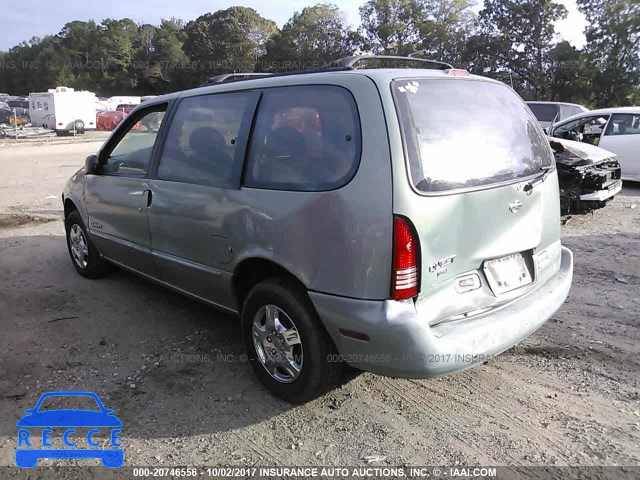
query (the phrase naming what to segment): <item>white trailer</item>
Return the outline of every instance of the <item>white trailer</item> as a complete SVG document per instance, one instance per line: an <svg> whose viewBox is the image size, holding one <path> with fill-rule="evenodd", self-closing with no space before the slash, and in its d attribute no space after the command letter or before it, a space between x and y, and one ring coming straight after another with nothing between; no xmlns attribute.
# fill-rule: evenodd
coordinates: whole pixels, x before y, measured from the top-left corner
<svg viewBox="0 0 640 480"><path fill-rule="evenodd" d="M78 133L83 133L87 130L96 130L96 104L97 98L94 93L86 91L76 91L72 88L64 87L58 87L54 89L50 89L45 93L30 93L29 98L30 119L33 125L55 130L58 135Z"/></svg>

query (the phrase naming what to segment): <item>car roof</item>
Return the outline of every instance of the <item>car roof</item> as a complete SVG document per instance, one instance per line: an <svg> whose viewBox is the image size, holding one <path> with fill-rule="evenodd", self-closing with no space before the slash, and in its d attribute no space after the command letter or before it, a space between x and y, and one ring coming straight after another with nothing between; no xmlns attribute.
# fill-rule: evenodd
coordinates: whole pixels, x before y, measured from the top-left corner
<svg viewBox="0 0 640 480"><path fill-rule="evenodd" d="M598 109L589 111L584 113L593 114L600 114L623 113L640 113L640 106L631 106L627 107L617 107Z"/></svg>
<svg viewBox="0 0 640 480"><path fill-rule="evenodd" d="M587 111L566 118L559 122L554 125L554 128L559 125L561 125L580 118L603 115L607 115L617 113L636 113L640 114L640 107L615 107L611 108L607 108Z"/></svg>
<svg viewBox="0 0 640 480"><path fill-rule="evenodd" d="M187 90L172 93L156 97L146 101L140 105L145 107L164 103L179 98L207 94L259 89L280 86L289 86L312 83L319 83L323 79L330 82L353 75L367 77L378 83L387 84L396 79L419 78L468 79L481 80L499 84L504 83L488 78L470 74L466 77L454 77L448 74L447 70L420 68L392 68L388 69L329 69L325 71L301 72L278 74L272 76L256 77L237 80L227 83L221 83L202 86Z"/></svg>

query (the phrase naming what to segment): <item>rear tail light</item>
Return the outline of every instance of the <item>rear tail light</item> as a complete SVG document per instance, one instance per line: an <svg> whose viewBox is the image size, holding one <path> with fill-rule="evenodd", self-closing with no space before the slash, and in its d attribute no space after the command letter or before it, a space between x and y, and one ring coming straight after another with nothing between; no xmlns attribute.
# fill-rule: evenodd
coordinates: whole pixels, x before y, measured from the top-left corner
<svg viewBox="0 0 640 480"><path fill-rule="evenodd" d="M418 239L412 226L407 219L399 217L394 217L393 242L393 254L391 299L400 300L416 297L418 293L418 276L419 246Z"/></svg>

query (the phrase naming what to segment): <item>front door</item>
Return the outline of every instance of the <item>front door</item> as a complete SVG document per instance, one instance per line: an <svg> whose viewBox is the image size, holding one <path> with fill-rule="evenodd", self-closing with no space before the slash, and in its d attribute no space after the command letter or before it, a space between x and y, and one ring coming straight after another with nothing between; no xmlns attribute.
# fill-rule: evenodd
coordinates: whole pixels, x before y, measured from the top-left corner
<svg viewBox="0 0 640 480"><path fill-rule="evenodd" d="M99 156L102 167L98 175L87 175L85 186L85 200L89 218L89 232L101 253L110 260L141 273L157 277L157 269L150 250L150 239L148 215L148 206L152 200L149 181L147 176L156 140L166 109L166 104L152 106L138 112L126 120L124 124L102 149Z"/></svg>

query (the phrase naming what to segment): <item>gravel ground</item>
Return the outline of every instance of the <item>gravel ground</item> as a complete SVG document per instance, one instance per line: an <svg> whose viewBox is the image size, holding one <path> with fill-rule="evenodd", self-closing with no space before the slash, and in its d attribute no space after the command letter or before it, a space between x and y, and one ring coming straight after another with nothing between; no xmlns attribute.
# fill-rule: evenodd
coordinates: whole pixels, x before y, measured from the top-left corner
<svg viewBox="0 0 640 480"><path fill-rule="evenodd" d="M563 241L575 254L575 279L568 301L539 331L492 362L458 374L433 380L399 380L362 373L316 401L295 407L274 398L261 388L243 357L237 320L122 271L100 281L87 281L76 274L66 252L59 195L66 180L100 143L0 146L0 450L0 465L13 465L17 434L15 424L25 408L32 408L42 392L54 390L93 390L124 422L125 465L461 465L640 465L640 185L629 185L609 206L592 214L572 217L563 228ZM46 459L44 465L65 463Z"/></svg>

